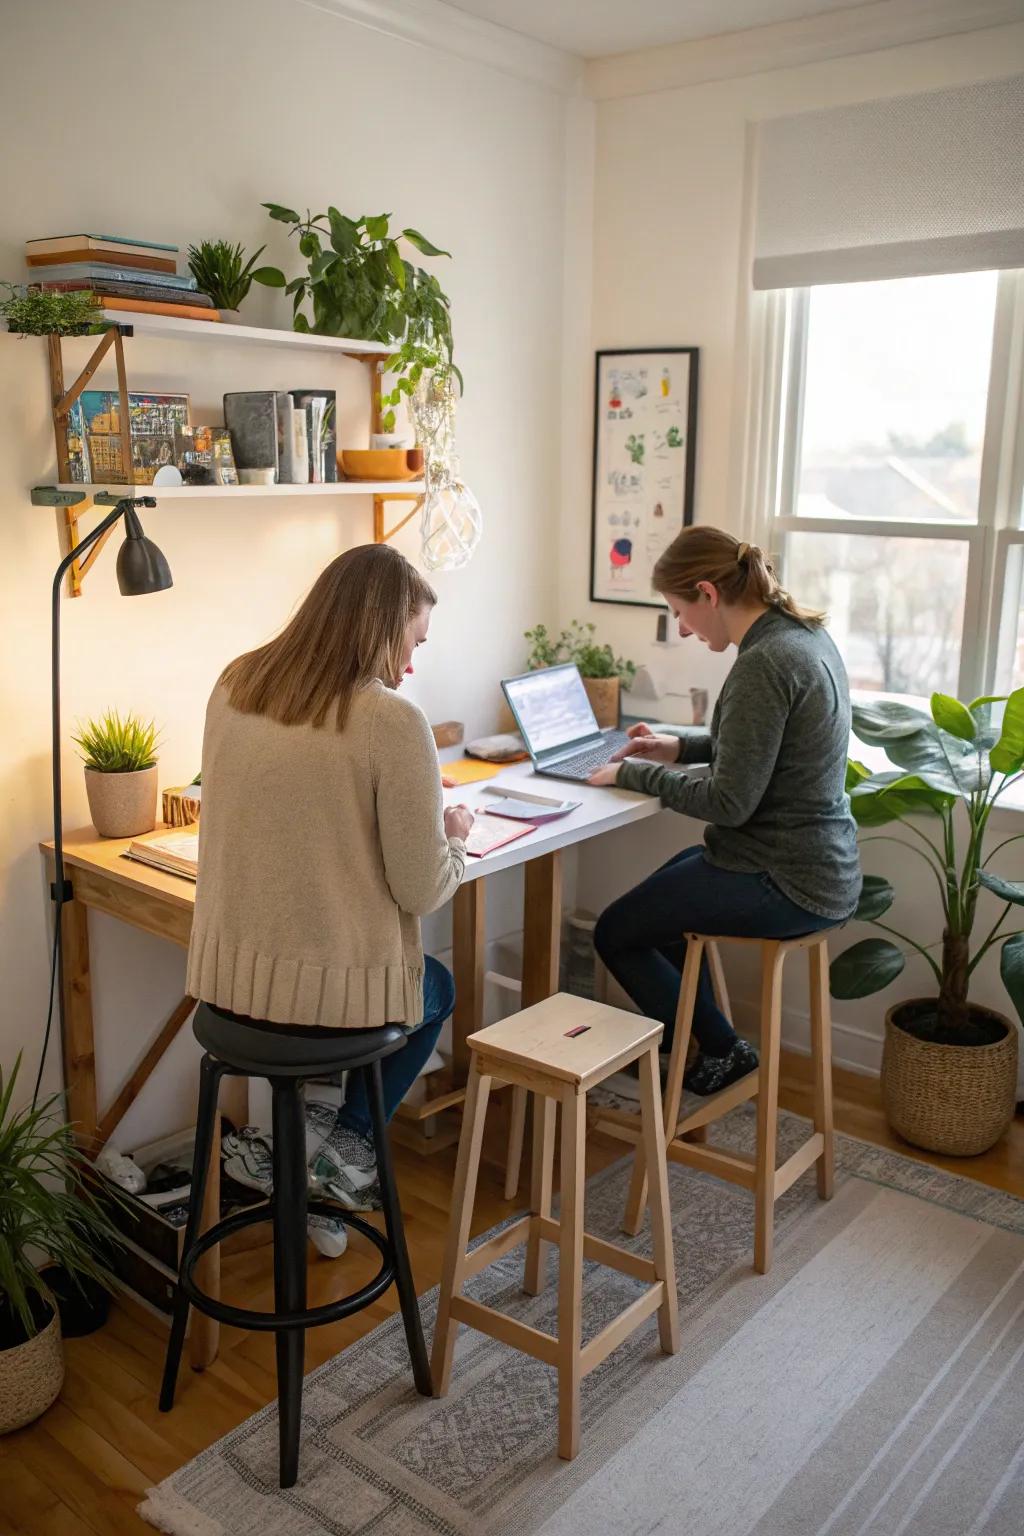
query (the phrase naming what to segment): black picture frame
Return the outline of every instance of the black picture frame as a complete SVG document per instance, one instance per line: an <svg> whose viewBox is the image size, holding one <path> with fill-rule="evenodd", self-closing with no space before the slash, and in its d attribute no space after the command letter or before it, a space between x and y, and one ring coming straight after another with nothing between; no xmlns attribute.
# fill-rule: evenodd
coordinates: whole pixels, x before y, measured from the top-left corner
<svg viewBox="0 0 1024 1536"><path fill-rule="evenodd" d="M648 608L663 606L644 583L644 574L651 564L650 555L659 543L650 519L665 516L665 545L683 528L693 523L698 411L699 349L696 345L600 349L595 353L590 562L590 601ZM636 419L645 421L663 401L671 398L672 370L686 357L685 401L680 395L677 416L685 422L685 441L682 445L683 465L670 471L667 458L662 479L680 480L680 495L673 505L657 512L664 498L651 502L657 490L648 483L649 463L637 489L614 490L623 515L631 515L630 535L644 531L643 556L617 593L615 569L609 570L603 561L610 531L604 523L615 515L608 512L607 480L610 473L607 463L616 456L611 440L622 435L622 423L634 419L631 406L621 406L615 417L610 415L612 373L632 381L630 388L638 387L639 376L661 368L659 384L668 376L668 392L652 399L645 393L637 398L647 402ZM624 536L612 545L628 544L623 567L633 564L634 537ZM645 454L646 427L638 447ZM659 364L657 360L663 357L673 361ZM638 468L644 461L632 460Z"/></svg>

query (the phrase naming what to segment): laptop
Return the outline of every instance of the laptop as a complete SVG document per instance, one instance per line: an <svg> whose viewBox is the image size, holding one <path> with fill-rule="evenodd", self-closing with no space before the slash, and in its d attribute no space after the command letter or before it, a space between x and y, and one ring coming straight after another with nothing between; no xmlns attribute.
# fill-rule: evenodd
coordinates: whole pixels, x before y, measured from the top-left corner
<svg viewBox="0 0 1024 1536"><path fill-rule="evenodd" d="M608 762L614 751L628 740L627 733L616 729L601 729L598 725L577 666L568 664L533 671L502 681L502 688L537 773L558 779L584 783L594 771Z"/></svg>

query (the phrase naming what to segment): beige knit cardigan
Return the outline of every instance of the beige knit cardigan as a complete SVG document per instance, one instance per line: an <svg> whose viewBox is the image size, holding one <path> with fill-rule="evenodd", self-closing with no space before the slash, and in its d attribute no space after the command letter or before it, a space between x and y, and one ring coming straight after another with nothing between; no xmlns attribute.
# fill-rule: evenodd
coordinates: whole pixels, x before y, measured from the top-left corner
<svg viewBox="0 0 1024 1536"><path fill-rule="evenodd" d="M234 710L219 683L208 703L202 758L202 802L196 906L187 965L188 994L243 1015L283 1024L367 1028L390 1022L416 1024L423 1017L423 959L419 918L450 899L465 872L465 844L444 833L439 763L429 723L417 705L376 681L356 694L344 729L289 726Z"/></svg>

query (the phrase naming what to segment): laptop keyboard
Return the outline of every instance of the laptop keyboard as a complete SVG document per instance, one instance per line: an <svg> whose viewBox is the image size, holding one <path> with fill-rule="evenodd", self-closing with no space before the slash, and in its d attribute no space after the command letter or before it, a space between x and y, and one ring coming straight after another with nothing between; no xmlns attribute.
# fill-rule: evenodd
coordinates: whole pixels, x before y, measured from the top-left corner
<svg viewBox="0 0 1024 1536"><path fill-rule="evenodd" d="M557 766L557 772L560 777L571 778L584 781L597 769L607 763L612 753L627 741L629 736L624 732L613 732L606 737L602 745L562 761Z"/></svg>

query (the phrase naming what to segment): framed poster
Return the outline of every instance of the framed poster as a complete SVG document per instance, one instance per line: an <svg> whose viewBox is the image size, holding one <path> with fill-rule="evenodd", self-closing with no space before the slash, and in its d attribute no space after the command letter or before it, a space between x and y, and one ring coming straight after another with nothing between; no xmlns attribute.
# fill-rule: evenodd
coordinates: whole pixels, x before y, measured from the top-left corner
<svg viewBox="0 0 1024 1536"><path fill-rule="evenodd" d="M656 561L678 532L693 521L699 348L692 347L598 351L596 358L590 600L658 608L662 606L651 590L651 575Z"/></svg>

